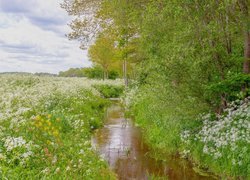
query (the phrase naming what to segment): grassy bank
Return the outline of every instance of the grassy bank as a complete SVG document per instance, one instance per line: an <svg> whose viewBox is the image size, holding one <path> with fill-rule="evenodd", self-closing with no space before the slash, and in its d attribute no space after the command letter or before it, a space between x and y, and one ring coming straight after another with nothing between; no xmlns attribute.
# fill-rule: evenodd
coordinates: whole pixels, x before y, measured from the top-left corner
<svg viewBox="0 0 250 180"><path fill-rule="evenodd" d="M202 105L198 100L190 97L185 99L182 97L173 93L174 90L170 89L166 89L164 85L155 83L156 84L142 86L138 87L136 86L133 88L128 90L124 99L125 104L135 118L135 122L141 127L143 128L144 132L145 139L153 148L160 157L162 157L161 154L168 154L166 155L174 154L177 152L180 146L181 142L180 134L185 127L188 126L190 121L198 115L200 111L204 111L207 107ZM197 106L198 103L201 106Z"/></svg>
<svg viewBox="0 0 250 180"><path fill-rule="evenodd" d="M114 179L115 177L106 164L92 149L90 141L92 130L101 127L106 106L109 105L107 101L100 97L99 93L91 86L95 84L118 84L113 81L105 82L93 81L82 78L59 78L9 75L1 75L0 78L1 85L0 90L0 156L0 179L42 179L82 179L83 177L87 179L97 179L101 177L108 179Z"/></svg>
<svg viewBox="0 0 250 180"><path fill-rule="evenodd" d="M250 161L249 157L250 149L250 134L249 130L250 120L250 108L249 99L234 101L223 114L219 115L212 113L207 113L209 108L192 98L176 97L159 86L152 91L151 86L137 88L128 91L125 99L125 103L132 113L135 118L136 124L142 128L144 132L144 137L146 141L151 147L154 152L156 158L161 159L166 159L178 153L181 156L188 159L194 163L196 167L200 168L202 172L206 171L214 173L223 178L236 178L240 177L244 179L249 178L250 170Z"/></svg>

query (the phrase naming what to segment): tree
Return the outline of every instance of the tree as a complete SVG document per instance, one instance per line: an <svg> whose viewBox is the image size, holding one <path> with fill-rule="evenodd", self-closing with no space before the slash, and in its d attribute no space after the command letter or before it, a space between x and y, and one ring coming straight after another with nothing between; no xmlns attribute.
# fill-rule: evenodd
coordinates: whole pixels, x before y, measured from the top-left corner
<svg viewBox="0 0 250 180"><path fill-rule="evenodd" d="M80 0L82 1L76 0L64 0L64 1L61 5L61 7L67 11L70 16L74 16L75 18L69 25L73 31L67 35L70 40L74 40L75 39L79 41L80 41L82 49L86 49L92 42L96 37L97 35L101 30L100 23L100 19L96 17L96 14L99 8L102 1L103 0Z"/></svg>
<svg viewBox="0 0 250 180"><path fill-rule="evenodd" d="M250 14L249 10L250 6L250 1L248 0L238 0L238 4L240 8L241 14L241 19L243 23L242 24L243 29L243 33L245 37L244 57L243 72L247 74L249 74L250 72Z"/></svg>
<svg viewBox="0 0 250 180"><path fill-rule="evenodd" d="M107 32L105 36L106 40L116 44L111 51L116 51L113 55L101 53L100 45L101 44L98 36L93 49L100 49L94 53L93 62L102 61L104 69L107 69L107 64L113 64L119 61L122 62L125 84L127 85L128 67L136 67L138 76L143 78L143 82L151 83L158 80L151 77L164 76L167 81L176 89L185 89L185 92L217 108L223 109L227 104L228 93L222 92L214 97L206 97L206 89L211 85L218 84L228 79L233 74L242 72L243 49L242 45L243 39L242 33L246 34L245 37L245 59L243 65L244 73L249 73L249 0L232 0L192 1L188 0L176 1L122 0L103 0L95 4L93 13L98 22L93 20L94 28L98 26L100 31L93 31L94 33ZM86 6L78 5L83 7L70 6L77 15L81 15L82 11ZM85 35L77 32L87 24L81 24L73 30L81 40ZM105 58L100 57L110 56L116 56L115 61L110 61Z"/></svg>
<svg viewBox="0 0 250 180"><path fill-rule="evenodd" d="M89 54L89 56L92 62L97 64L101 66L103 70L103 79L107 79L108 77L108 73L112 65L115 61L115 56L116 58L115 51L114 42L108 35L107 37L105 33L101 33L97 39L96 38L95 44L91 45L88 52Z"/></svg>
<svg viewBox="0 0 250 180"><path fill-rule="evenodd" d="M81 43L81 48L84 48L93 42L96 38L99 39L98 35L106 31L112 31L116 37L115 42L117 42L117 48L119 49L120 59L123 63L123 74L126 85L127 83L127 78L129 70L128 67L132 67L128 61L132 59L128 56L134 56L135 50L132 49L135 48L134 43L131 47L130 42L135 42L133 39L137 38L138 32L136 23L131 23L136 15L133 13L137 12L141 12L144 2L143 0L132 1L130 0L96 0L92 1L86 0L81 1L73 0L65 0L62 6L70 15L77 16L71 23L70 26L73 31L67 36L71 39L78 39Z"/></svg>
<svg viewBox="0 0 250 180"><path fill-rule="evenodd" d="M104 0L100 7L101 7L98 13L98 17L104 21L104 22L110 20L111 24L110 22L107 26L105 23L104 27L108 29L112 29L114 33L116 42L119 50L119 58L122 62L123 76L126 87L128 84L128 80L129 68L127 67L131 67L135 59L130 57L135 57L137 47L135 42L138 42L135 40L139 38L138 33L139 24L135 23L134 20L138 17L138 13L143 10L144 1L140 0L135 1L127 0Z"/></svg>

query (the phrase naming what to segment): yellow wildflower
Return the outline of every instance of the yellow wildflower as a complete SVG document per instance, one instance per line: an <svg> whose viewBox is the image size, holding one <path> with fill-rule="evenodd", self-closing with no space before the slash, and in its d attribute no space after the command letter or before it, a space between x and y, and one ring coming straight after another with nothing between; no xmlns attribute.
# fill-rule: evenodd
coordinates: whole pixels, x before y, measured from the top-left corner
<svg viewBox="0 0 250 180"><path fill-rule="evenodd" d="M38 114L35 118L35 120L41 120L41 116L39 115Z"/></svg>
<svg viewBox="0 0 250 180"><path fill-rule="evenodd" d="M42 125L42 123L40 122L36 125L39 127L43 126Z"/></svg>
<svg viewBox="0 0 250 180"><path fill-rule="evenodd" d="M58 136L59 134L59 133L56 129L53 133L54 136Z"/></svg>
<svg viewBox="0 0 250 180"><path fill-rule="evenodd" d="M47 121L48 126L51 126L51 122L47 120L46 123Z"/></svg>

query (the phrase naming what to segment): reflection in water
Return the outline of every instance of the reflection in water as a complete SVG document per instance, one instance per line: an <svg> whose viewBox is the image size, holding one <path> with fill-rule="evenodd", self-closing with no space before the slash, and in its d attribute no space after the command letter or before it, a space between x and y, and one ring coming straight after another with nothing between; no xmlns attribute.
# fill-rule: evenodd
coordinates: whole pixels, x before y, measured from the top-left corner
<svg viewBox="0 0 250 180"><path fill-rule="evenodd" d="M101 130L97 130L92 140L93 145L101 155L105 159L107 160L110 166L118 175L119 179L125 180L128 179L146 180L153 176L162 177L162 179L185 180L211 179L211 177L203 177L195 173L192 168L190 164L184 160L178 158L174 158L170 161L166 163L156 160L147 156L149 150L145 144L143 143L140 129L134 126L133 125L131 119L125 119L124 116L123 111L120 105L115 103L107 110L107 117L105 125Z"/></svg>

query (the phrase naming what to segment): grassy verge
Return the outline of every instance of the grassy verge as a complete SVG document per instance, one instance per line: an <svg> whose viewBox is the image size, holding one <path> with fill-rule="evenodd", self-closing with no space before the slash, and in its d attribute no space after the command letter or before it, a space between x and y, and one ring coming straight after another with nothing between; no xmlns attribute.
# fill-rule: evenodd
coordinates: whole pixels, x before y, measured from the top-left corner
<svg viewBox="0 0 250 180"><path fill-rule="evenodd" d="M94 151L91 147L90 138L93 130L101 126L106 106L109 105L107 101L97 95L93 89L89 86L85 79L49 78L44 78L29 76L18 77L14 75L12 76L1 76L1 86L0 121L0 179L82 179L83 177L87 179L98 179L101 177L105 179L115 179L114 175L109 169L107 164Z"/></svg>
<svg viewBox="0 0 250 180"><path fill-rule="evenodd" d="M166 91L163 86L159 85L154 85L152 86L135 88L126 92L126 95L123 99L126 107L134 117L135 123L143 129L145 139L155 152L155 154L159 154L159 158L163 158L167 157L172 154L176 154L181 146L181 140L180 135L185 126L189 123L189 118L193 118L197 115L200 108L195 109L196 104L195 99L191 99L182 100L182 97L174 96L171 91ZM182 111L185 107L186 111ZM165 154L165 156L161 155Z"/></svg>
<svg viewBox="0 0 250 180"><path fill-rule="evenodd" d="M202 172L209 171L219 175L224 178L249 178L250 170L250 161L249 157L250 151L250 134L249 130L250 120L250 109L249 99L234 102L223 114L219 116L215 114L201 114L201 112L206 112L206 108L191 98L191 99L175 96L166 90L162 90L158 87L152 91L152 88L148 88L133 89L128 92L125 98L125 103L132 112L135 118L135 122L143 129L145 139L155 153L155 157L159 159L166 159L177 153L181 155L183 158L187 158L196 164L198 168L202 168Z"/></svg>

